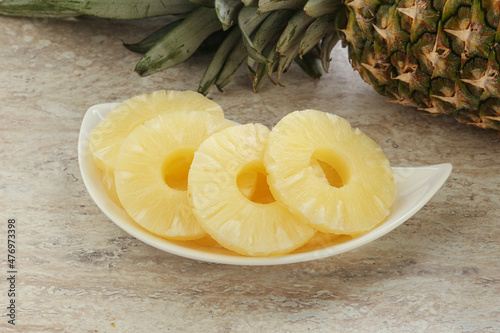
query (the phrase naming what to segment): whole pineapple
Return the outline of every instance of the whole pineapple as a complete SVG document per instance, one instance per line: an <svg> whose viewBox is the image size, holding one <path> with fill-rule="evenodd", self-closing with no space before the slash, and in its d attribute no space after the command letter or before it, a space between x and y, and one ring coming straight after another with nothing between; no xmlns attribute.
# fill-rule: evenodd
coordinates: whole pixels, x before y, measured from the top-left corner
<svg viewBox="0 0 500 333"><path fill-rule="evenodd" d="M347 47L353 68L380 93L394 101L436 114L449 114L465 124L500 131L500 84L499 79L500 45L500 1L493 0L317 0L37 0L5 0L0 3L0 14L31 16L60 17L87 15L118 19L137 19L159 16L171 16L180 17L135 44L125 44L130 49L144 54L135 69L141 75L149 75L187 60L202 44L219 45L200 83L199 91L205 95L214 84L221 90L230 82L239 67L246 64L254 89L258 90L263 78L268 76L276 85L294 60L311 76L317 78L328 69L331 50L340 38Z"/></svg>

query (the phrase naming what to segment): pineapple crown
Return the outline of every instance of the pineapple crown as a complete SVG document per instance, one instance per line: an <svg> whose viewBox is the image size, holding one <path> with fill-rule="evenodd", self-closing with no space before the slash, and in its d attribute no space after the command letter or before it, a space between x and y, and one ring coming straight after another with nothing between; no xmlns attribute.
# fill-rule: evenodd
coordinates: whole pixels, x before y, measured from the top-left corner
<svg viewBox="0 0 500 333"><path fill-rule="evenodd" d="M312 78L319 78L328 69L331 51L339 39L337 28L345 16L341 10L342 0L170 0L166 1L148 0L5 0L0 3L0 15L58 18L74 17L84 15L110 19L131 20L145 19L155 17L166 17L167 24L135 43L123 43L129 50L143 54L134 70L143 77L171 67L185 61L201 48L215 49L215 53L200 81L198 91L206 96L213 84L220 90L230 83L239 68L245 64L253 84L254 92L258 90L265 76L277 85L281 85L280 79L294 61Z"/></svg>

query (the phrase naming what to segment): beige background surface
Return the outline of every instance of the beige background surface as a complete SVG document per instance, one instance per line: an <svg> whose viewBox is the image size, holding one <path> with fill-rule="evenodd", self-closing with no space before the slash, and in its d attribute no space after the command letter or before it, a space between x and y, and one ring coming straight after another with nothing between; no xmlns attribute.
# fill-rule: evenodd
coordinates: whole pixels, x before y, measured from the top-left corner
<svg viewBox="0 0 500 333"><path fill-rule="evenodd" d="M125 49L121 42L136 42L159 23L122 22L88 19L57 21L0 17L0 208L1 308L7 307L6 225L8 217L17 219L17 324L14 330L1 316L0 330L26 332L303 332L307 331L382 332L500 332L500 143L495 132L469 128L447 118L434 118L412 109L390 103L378 95L351 70L344 49L335 48L330 73L318 81L311 80L294 66L284 78L285 88L276 87L266 82L259 94L252 93L245 71L241 72L223 94L214 90L208 95L222 105L228 118L240 122L260 122L272 127L283 115L298 109L313 108L342 115L380 144L394 166L415 166L450 162L455 168L445 185L423 209L398 229L371 244L345 254L313 262L273 267L239 267L198 262L161 252L127 235L102 214L87 193L81 179L77 158L77 138L83 114L93 103L118 102L134 95L160 89L195 89L209 58L198 55L183 65L146 78L140 78L132 70L139 56Z"/></svg>

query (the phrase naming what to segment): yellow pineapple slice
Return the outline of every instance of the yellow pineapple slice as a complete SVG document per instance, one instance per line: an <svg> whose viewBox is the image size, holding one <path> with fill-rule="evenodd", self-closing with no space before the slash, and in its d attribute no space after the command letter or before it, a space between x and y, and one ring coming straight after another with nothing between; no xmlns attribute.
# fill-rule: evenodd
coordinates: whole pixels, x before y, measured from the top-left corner
<svg viewBox="0 0 500 333"><path fill-rule="evenodd" d="M140 225L147 230L155 234L166 238L180 240L189 240L204 237L206 233L196 220L190 207L187 192L187 176L194 153L202 142L213 133L235 124L227 119L204 112L196 111L179 111L160 115L135 128L125 140L117 156L115 172L116 188L119 199L127 213Z"/></svg>
<svg viewBox="0 0 500 333"><path fill-rule="evenodd" d="M114 109L94 128L89 138L89 146L96 164L101 170L109 170L111 173L114 169L117 154L126 137L139 125L144 124L144 122L160 114L177 111L203 111L223 117L223 111L219 105L201 94L193 91L170 91L160 90L149 94L144 94L133 97L123 102Z"/></svg>
<svg viewBox="0 0 500 333"><path fill-rule="evenodd" d="M188 191L195 215L202 226L219 244L242 255L259 256L271 256L289 252L305 244L315 233L314 229L306 225L302 216L293 214L272 196L267 185L267 174L263 164L263 155L266 142L270 132L268 128L259 124L247 124L225 129L211 136L201 144L195 155L188 175ZM250 190L246 187L240 189L238 185L242 185L255 184L255 189Z"/></svg>
<svg viewBox="0 0 500 333"><path fill-rule="evenodd" d="M122 207L117 194L116 191L116 186L115 182L114 171L107 170L103 170L101 180L106 193L108 196L117 206Z"/></svg>
<svg viewBox="0 0 500 333"><path fill-rule="evenodd" d="M352 129L348 121L338 116L314 110L295 111L281 119L271 132L264 159L270 188L275 198L286 204L289 208L302 214L307 218L311 226L325 233L354 234L371 229L387 217L395 195L395 187L393 173L388 160L378 145L358 129Z"/></svg>

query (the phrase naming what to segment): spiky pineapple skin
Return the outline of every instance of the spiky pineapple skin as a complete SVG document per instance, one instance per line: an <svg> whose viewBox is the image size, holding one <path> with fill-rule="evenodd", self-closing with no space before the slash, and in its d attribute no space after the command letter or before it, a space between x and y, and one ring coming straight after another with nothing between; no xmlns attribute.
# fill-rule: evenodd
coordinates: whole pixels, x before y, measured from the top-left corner
<svg viewBox="0 0 500 333"><path fill-rule="evenodd" d="M499 23L500 9L500 0L439 0L435 1L421 0L346 0L348 21L346 28L341 30L344 44L348 46L349 55L353 68L358 71L364 80L372 85L377 92L400 104L414 107L435 114L447 114L468 125L500 131L500 44L500 27Z"/></svg>

